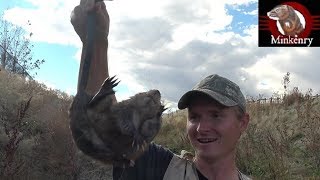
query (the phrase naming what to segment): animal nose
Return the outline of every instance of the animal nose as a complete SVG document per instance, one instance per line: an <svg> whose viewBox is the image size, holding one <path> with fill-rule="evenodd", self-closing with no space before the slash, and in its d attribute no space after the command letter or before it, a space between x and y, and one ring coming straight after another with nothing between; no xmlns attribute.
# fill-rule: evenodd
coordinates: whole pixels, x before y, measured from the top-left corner
<svg viewBox="0 0 320 180"><path fill-rule="evenodd" d="M160 98L161 95L159 90L151 90L150 92L152 96L159 96Z"/></svg>

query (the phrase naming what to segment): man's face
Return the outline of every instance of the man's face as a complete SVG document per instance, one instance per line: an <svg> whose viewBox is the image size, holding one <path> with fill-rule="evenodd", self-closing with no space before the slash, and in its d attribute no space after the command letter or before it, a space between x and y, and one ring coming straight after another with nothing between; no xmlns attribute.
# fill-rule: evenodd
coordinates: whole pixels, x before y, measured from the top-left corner
<svg viewBox="0 0 320 180"><path fill-rule="evenodd" d="M197 157L206 158L204 159L212 160L229 155L230 153L234 152L238 140L241 134L246 128L248 121L248 116L244 115L240 120L237 114L237 107L225 107L213 100L209 100L208 98L201 96L191 101L188 109L188 113L187 132L190 140L194 148L195 148Z"/></svg>

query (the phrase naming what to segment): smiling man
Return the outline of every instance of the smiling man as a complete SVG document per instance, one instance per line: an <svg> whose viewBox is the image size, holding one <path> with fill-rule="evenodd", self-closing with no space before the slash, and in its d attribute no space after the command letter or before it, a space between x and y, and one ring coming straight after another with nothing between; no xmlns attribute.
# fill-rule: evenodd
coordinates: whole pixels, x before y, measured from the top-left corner
<svg viewBox="0 0 320 180"><path fill-rule="evenodd" d="M190 141L195 150L195 157L191 159L180 155L177 155L162 147L154 144L150 144L149 149L136 162L135 167L124 168L114 167L114 179L126 179L147 180L151 179L168 180L249 180L250 178L240 172L237 167L235 161L236 147L241 134L246 130L249 120L249 116L246 112L246 108L245 99L238 85L225 78L215 74L207 77L200 81L192 90L185 93L178 102L178 109L188 109L187 132Z"/></svg>
<svg viewBox="0 0 320 180"><path fill-rule="evenodd" d="M196 168L199 179L249 179L239 171L235 163L235 153L238 140L247 127L249 120L249 116L246 112L245 99L240 89L236 84L225 78L218 75L210 75L204 79L190 91L183 95L178 104L179 109L188 108L187 132L191 143L196 151L196 154L193 162Z"/></svg>

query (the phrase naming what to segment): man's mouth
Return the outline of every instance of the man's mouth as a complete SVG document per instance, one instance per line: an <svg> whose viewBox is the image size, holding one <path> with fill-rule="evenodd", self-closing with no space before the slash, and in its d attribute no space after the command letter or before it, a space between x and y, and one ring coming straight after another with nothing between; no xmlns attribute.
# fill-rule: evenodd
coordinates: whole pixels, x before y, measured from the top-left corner
<svg viewBox="0 0 320 180"><path fill-rule="evenodd" d="M215 141L219 138L198 138L198 140L197 138L198 142L203 143L210 143Z"/></svg>

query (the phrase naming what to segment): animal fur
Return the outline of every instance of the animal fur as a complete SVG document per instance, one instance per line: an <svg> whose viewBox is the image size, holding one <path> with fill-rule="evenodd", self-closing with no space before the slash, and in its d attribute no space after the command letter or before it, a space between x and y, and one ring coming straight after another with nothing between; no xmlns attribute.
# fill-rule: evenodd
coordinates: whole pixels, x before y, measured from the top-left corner
<svg viewBox="0 0 320 180"><path fill-rule="evenodd" d="M278 5L270 11L267 14L270 19L276 20L279 22L282 29L284 33L284 35L291 36L298 36L304 29L304 28L294 8L288 5Z"/></svg>
<svg viewBox="0 0 320 180"><path fill-rule="evenodd" d="M118 84L114 78L107 78L98 93L92 98L83 91L78 92L74 99L70 109L70 126L75 141L80 150L92 157L105 163L124 166L130 165L145 151L148 145L157 134L161 126L161 116L164 109L160 100L161 96L159 90L151 90L147 92L137 94L129 99L118 103L114 104L111 95L115 93L112 88Z"/></svg>
<svg viewBox="0 0 320 180"><path fill-rule="evenodd" d="M143 93L139 93L127 100L112 105L112 100L111 96L115 92L111 89L118 84L114 78L108 78L103 84L101 89L89 103L88 114L93 122L95 131L104 143L108 144L113 152L116 152L115 157L120 158L124 157L130 160L135 160L143 152L144 152L148 145L156 135L160 129L161 125L161 115L164 110L164 106L161 105L161 98L159 90L152 90Z"/></svg>

